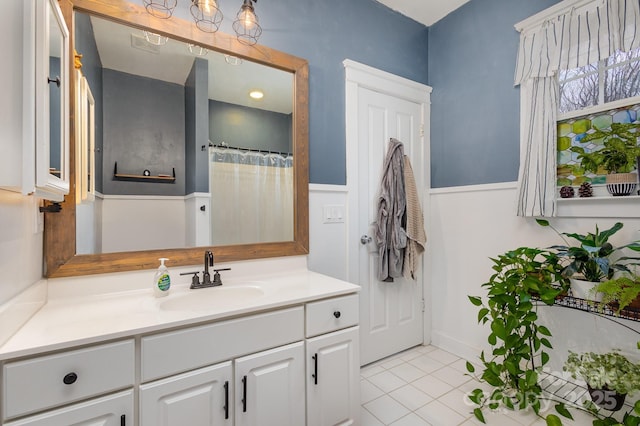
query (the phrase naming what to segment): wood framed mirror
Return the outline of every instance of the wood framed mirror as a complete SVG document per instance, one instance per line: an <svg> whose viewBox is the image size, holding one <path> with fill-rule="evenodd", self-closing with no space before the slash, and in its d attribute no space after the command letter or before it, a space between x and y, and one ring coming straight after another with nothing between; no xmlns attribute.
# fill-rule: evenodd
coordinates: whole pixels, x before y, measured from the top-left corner
<svg viewBox="0 0 640 426"><path fill-rule="evenodd" d="M206 245L195 247L172 247L143 250L79 254L76 238L76 191L72 190L65 198L60 213L45 213L44 250L46 277L63 277L156 268L159 257L169 258L168 266L196 265L202 263L204 250L213 250L217 262L224 262L307 254L309 246L308 181L308 64L306 60L260 45L249 46L239 43L234 36L218 32L214 34L203 32L192 22L173 17L166 20L156 18L148 14L142 6L122 0L61 0L62 9L71 32L71 47L75 46L75 13L79 12L141 30L145 30L185 43L291 73L293 77L291 134L293 161L293 238L289 241L282 241L227 245ZM70 180L76 182L76 170L75 145L79 140L71 125ZM76 83L71 83L70 100L76 100ZM75 106L71 105L70 123L74 123Z"/></svg>

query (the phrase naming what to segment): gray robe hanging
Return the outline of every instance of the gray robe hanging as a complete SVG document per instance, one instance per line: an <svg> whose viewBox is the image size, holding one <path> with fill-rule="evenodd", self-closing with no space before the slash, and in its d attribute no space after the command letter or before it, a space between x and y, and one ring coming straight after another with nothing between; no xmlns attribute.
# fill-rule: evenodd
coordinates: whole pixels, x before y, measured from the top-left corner
<svg viewBox="0 0 640 426"><path fill-rule="evenodd" d="M406 206L406 198L404 184L404 155L403 144L395 139L391 138L383 166L379 197L377 204L377 215L375 227L375 239L378 249L379 259L377 271L378 279L382 281L393 281L393 278L400 278L403 274L404 251L407 243L406 233L403 227L404 223Z"/></svg>

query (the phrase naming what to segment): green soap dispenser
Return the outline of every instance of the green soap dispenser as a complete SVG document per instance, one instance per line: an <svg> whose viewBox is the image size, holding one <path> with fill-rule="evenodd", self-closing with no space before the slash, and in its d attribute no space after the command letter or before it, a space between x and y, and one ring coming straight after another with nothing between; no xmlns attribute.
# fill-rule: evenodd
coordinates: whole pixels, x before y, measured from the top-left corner
<svg viewBox="0 0 640 426"><path fill-rule="evenodd" d="M162 297L166 296L169 292L171 281L169 271L164 262L170 259L166 258L158 258L161 263L156 272L154 278L153 289L154 287L154 293L156 297Z"/></svg>

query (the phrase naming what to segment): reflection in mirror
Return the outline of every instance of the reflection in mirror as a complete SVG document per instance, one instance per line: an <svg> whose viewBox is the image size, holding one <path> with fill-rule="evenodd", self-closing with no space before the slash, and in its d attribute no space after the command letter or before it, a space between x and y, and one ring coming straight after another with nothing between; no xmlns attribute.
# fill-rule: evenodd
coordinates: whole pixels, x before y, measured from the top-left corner
<svg viewBox="0 0 640 426"><path fill-rule="evenodd" d="M90 176L95 176L95 198L87 197L83 188L76 208L76 249L78 254L105 253L158 249L290 241L294 239L293 77L292 73L171 39L77 12L75 50L81 55L85 95L92 92L96 104L87 110L95 111L95 124L88 113L83 115L76 162L77 182L84 188L92 187ZM264 94L261 99L251 98L248 93L258 90ZM94 139L88 134L89 128L95 131Z"/></svg>
<svg viewBox="0 0 640 426"><path fill-rule="evenodd" d="M60 178L63 168L62 148L63 133L62 128L63 118L62 114L63 108L61 90L61 56L63 49L63 35L56 16L51 9L50 3L46 1L46 7L49 9L47 14L49 30L49 70L48 74L49 106L49 138L50 144L49 157L49 173L54 176Z"/></svg>

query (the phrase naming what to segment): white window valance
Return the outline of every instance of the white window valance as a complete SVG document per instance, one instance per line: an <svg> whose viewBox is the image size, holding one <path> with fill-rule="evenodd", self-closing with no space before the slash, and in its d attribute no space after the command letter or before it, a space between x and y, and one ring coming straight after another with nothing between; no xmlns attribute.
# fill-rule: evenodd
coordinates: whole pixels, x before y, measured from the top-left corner
<svg viewBox="0 0 640 426"><path fill-rule="evenodd" d="M565 70L584 66L609 57L617 51L627 51L640 47L640 5L638 0L593 0L578 6L574 0L573 5L562 13L549 17L532 28L521 28L521 33L515 77L515 83L519 84L530 78L554 76L558 70Z"/></svg>
<svg viewBox="0 0 640 426"><path fill-rule="evenodd" d="M517 215L522 216L556 216L556 178L558 85L556 77L559 71L580 67L607 58L617 51L628 51L640 47L640 0L566 0L516 25L516 29L521 32L515 75L515 84L521 86L520 165L518 181Z"/></svg>

